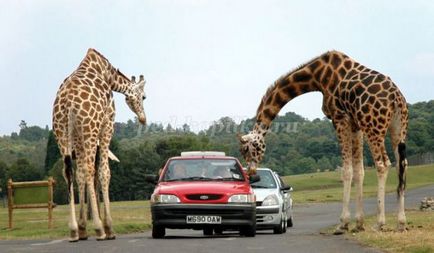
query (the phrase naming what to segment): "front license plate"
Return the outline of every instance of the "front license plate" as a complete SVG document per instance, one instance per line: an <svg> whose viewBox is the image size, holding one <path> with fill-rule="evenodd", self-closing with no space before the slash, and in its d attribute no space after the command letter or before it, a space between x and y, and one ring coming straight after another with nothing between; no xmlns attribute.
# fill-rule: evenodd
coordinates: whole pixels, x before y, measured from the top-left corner
<svg viewBox="0 0 434 253"><path fill-rule="evenodd" d="M188 215L186 218L186 223L189 224L221 224L221 216L215 216L197 215Z"/></svg>

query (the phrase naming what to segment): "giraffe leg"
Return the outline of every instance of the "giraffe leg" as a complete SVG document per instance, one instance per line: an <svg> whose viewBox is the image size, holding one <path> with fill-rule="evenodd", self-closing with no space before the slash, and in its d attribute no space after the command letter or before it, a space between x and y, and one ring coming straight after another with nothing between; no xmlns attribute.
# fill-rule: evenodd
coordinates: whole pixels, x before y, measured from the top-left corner
<svg viewBox="0 0 434 253"><path fill-rule="evenodd" d="M369 145L377 170L378 187L377 198L377 228L379 231L384 230L385 220L385 188L389 167L391 163L390 162L386 153L385 149L384 140L384 136L379 136L368 132L368 139Z"/></svg>
<svg viewBox="0 0 434 253"><path fill-rule="evenodd" d="M86 240L88 239L87 230L86 232L87 216L85 202L86 194L85 189L86 183L85 185L84 175L80 175L80 177L77 177L77 182L79 190L79 199L80 205L79 220L78 224L79 232L79 239L82 240Z"/></svg>
<svg viewBox="0 0 434 253"><path fill-rule="evenodd" d="M364 231L364 221L363 198L363 186L364 178L363 155L363 135L362 131L358 131L353 133L352 144L352 149L353 153L352 162L354 173L353 179L356 185L356 216L355 214L356 222L356 226L353 232Z"/></svg>
<svg viewBox="0 0 434 253"><path fill-rule="evenodd" d="M113 125L114 119L114 105L113 102L107 113L107 117L105 120L106 123L103 126L100 136L100 156L98 174L99 182L100 182L104 205L104 217L103 222L104 228L106 235L106 239L111 240L116 238L115 234L112 227L112 219L110 211L109 186L111 175L109 165L108 153L109 149L110 142L114 131Z"/></svg>
<svg viewBox="0 0 434 253"><path fill-rule="evenodd" d="M110 211L109 189L109 184L111 175L108 162L108 158L109 157L105 156L105 161L101 162L100 175L100 180L104 203L104 221L103 219L104 228L106 235L106 239L111 240L111 239L115 239L116 237L112 228L112 219Z"/></svg>
<svg viewBox="0 0 434 253"><path fill-rule="evenodd" d="M84 168L86 173L81 173L85 175L85 180L88 192L89 198L89 203L87 203L91 206L92 218L93 222L97 240L104 240L106 235L105 234L100 217L98 208L97 204L95 188L94 182L95 170L95 164L96 144L94 150L84 150L85 157L84 161L86 166ZM90 143L86 146L92 146ZM82 197L85 198L85 196Z"/></svg>
<svg viewBox="0 0 434 253"><path fill-rule="evenodd" d="M342 212L340 218L340 223L336 229L334 233L336 235L345 233L348 229L349 224L350 220L350 215L349 206L351 190L351 183L353 175L352 160L352 140L351 127L349 123L345 120L341 122L334 122L339 142L340 142L343 162L342 176L343 186L343 205Z"/></svg>
<svg viewBox="0 0 434 253"><path fill-rule="evenodd" d="M405 138L405 132L403 132L403 129L406 129L406 126L401 126L401 121L399 120L400 114L394 116L391 126L389 127L392 145L396 162L395 165L397 172L398 178L400 174L400 168L404 169L403 170L403 177L402 179L404 184L401 188L399 185L397 190L398 194L398 218L397 231L406 231L406 219L404 201L405 196L404 193L406 176L407 162L405 156L405 152L402 151L402 145L399 151L401 144Z"/></svg>
<svg viewBox="0 0 434 253"><path fill-rule="evenodd" d="M76 218L75 209L74 189L73 182L73 178L72 157L68 155L64 157L64 164L63 175L65 179L68 188L69 202L69 206L70 212L68 225L70 230L70 235L69 240L70 242L74 242L78 241L79 238L78 233L78 226Z"/></svg>

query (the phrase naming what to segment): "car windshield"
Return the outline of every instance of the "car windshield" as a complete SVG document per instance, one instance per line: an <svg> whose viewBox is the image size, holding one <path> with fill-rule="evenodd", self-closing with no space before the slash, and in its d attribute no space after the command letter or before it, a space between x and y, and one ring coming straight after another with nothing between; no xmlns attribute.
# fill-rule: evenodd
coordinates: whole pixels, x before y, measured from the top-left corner
<svg viewBox="0 0 434 253"><path fill-rule="evenodd" d="M244 181L244 177L242 173L241 168L234 159L174 159L169 162L162 181Z"/></svg>
<svg viewBox="0 0 434 253"><path fill-rule="evenodd" d="M257 170L256 174L260 176L260 181L256 182L252 184L251 185L252 188L275 188L277 187L276 182L271 172L267 170Z"/></svg>

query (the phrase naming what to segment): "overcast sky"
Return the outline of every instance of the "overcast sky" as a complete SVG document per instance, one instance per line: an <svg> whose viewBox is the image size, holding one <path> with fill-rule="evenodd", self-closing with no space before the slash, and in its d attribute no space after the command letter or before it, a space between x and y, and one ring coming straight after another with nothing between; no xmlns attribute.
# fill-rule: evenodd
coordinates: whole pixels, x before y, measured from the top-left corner
<svg viewBox="0 0 434 253"><path fill-rule="evenodd" d="M328 50L334 49L344 52L366 66L390 76L400 88L410 103L434 99L434 1L332 1L215 0L95 1L47 1L43 0L33 1L1 0L0 5L0 136L19 130L19 120L25 120L30 125L51 126L52 105L58 88L64 78L74 71L90 47L97 49L127 76L144 74L147 83L145 88L147 95L144 105L149 122L171 123L173 127L185 123L193 125L193 130L205 127L222 116L230 116L237 121L254 116L261 98L270 84L281 75ZM310 93L294 99L281 112L293 111L309 119L322 118L320 93ZM117 113L116 121L125 122L135 116L125 104L123 94L115 96Z"/></svg>

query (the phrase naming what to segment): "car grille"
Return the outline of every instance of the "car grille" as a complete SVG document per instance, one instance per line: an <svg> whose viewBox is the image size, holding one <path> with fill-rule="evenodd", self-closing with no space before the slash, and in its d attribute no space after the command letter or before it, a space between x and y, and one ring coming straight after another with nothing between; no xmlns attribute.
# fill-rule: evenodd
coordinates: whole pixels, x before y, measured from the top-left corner
<svg viewBox="0 0 434 253"><path fill-rule="evenodd" d="M220 194L191 194L186 196L186 198L190 200L208 201L211 200L218 200L222 198L224 196Z"/></svg>
<svg viewBox="0 0 434 253"><path fill-rule="evenodd" d="M177 215L238 215L243 212L239 210L223 209L206 209L194 208L191 208L187 209L168 209L164 211L168 214Z"/></svg>

